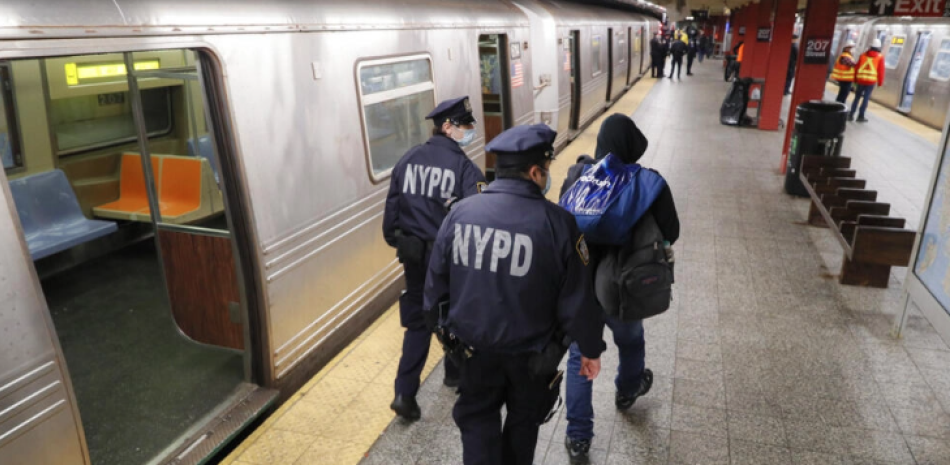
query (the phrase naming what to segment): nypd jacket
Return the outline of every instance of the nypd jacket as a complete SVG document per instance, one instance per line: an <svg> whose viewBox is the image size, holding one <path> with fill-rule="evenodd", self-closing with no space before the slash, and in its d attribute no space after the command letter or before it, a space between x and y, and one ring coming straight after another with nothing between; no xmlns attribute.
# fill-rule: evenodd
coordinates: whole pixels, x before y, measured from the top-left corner
<svg viewBox="0 0 950 465"><path fill-rule="evenodd" d="M457 337L477 350L505 353L539 352L551 339L557 329L561 329L578 344L583 355L589 358L598 358L605 346L602 339L604 320L594 294L588 266L589 255L573 216L555 204L547 201L534 183L519 179L498 179L479 195L463 200L449 214L440 229L433 248L426 281L424 309L432 312L437 303L448 298L449 308L445 324Z"/></svg>
<svg viewBox="0 0 950 465"><path fill-rule="evenodd" d="M396 230L400 229L407 235L414 236L429 242L433 241L445 215L445 201L451 197L462 198L477 194L477 184L485 181L482 172L466 155L455 141L444 135L435 135L424 144L412 148L400 159L393 169L384 212L383 231L386 242L391 246L396 247Z"/></svg>

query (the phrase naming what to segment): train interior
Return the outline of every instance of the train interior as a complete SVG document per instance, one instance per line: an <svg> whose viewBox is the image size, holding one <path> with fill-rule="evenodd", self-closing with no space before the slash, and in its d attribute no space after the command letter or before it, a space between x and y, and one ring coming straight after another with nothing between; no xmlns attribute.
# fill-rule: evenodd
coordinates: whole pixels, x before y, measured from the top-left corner
<svg viewBox="0 0 950 465"><path fill-rule="evenodd" d="M200 59L193 49L16 60L0 63L0 133L3 163L29 251L43 290L73 385L92 464L135 464L148 462L174 448L198 427L230 403L249 377L236 261L234 257L212 130L206 118L206 97L199 74ZM126 63L134 63L133 85L130 91ZM140 141L144 134L150 160L146 162Z"/></svg>
<svg viewBox="0 0 950 465"><path fill-rule="evenodd" d="M510 52L508 46L507 36L503 34L479 35L478 44L484 121L485 141L486 145L499 134L512 125L508 91L510 81L513 77L509 72L510 63L509 56L513 59L521 57L520 43L512 43ZM489 181L494 180L495 162L495 154L488 152L486 156L486 176ZM521 69L515 73L515 77L524 80L525 71ZM522 66L519 62L516 66Z"/></svg>

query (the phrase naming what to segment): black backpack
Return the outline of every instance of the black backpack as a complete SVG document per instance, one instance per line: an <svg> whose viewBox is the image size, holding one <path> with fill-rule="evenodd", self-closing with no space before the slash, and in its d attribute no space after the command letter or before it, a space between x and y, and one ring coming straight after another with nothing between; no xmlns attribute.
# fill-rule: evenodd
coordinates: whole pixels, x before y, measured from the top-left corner
<svg viewBox="0 0 950 465"><path fill-rule="evenodd" d="M595 291L597 299L608 315L626 322L645 319L662 313L669 309L672 300L673 266L667 258L662 234L652 214L648 212L635 224L633 238L624 246L606 248L601 255L595 271Z"/></svg>

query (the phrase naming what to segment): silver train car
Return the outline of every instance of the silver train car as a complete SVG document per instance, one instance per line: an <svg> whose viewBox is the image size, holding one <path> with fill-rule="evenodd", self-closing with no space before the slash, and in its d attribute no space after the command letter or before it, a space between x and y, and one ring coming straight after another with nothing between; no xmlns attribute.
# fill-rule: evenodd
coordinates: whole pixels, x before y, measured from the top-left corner
<svg viewBox="0 0 950 465"><path fill-rule="evenodd" d="M255 2L250 0L170 2L138 0L57 0L0 6L0 296L0 465L200 463L275 403L290 395L395 301L402 288L401 267L381 236L381 221L390 170L406 149L427 139L432 129L423 118L440 99L469 94L479 123L477 141L467 148L468 155L491 174L494 159L483 150L488 140L512 125L543 122L559 129L561 147L621 95L646 70L647 38L659 25L651 15L553 0L482 1L410 0L394 4L340 0Z"/></svg>
<svg viewBox="0 0 950 465"><path fill-rule="evenodd" d="M942 128L950 102L950 20L922 18L878 18L863 16L841 16L836 25L833 46L836 57L841 51L848 38L857 42L856 53L862 53L869 48L874 38L880 38L883 45L882 52L885 58L885 81L883 86L872 93L872 100L935 128Z"/></svg>

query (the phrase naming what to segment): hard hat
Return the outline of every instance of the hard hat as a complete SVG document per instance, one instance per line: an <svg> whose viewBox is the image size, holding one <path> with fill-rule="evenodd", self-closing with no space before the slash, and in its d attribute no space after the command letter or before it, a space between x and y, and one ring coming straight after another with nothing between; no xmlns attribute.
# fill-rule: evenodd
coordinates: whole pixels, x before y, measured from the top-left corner
<svg viewBox="0 0 950 465"><path fill-rule="evenodd" d="M875 38L872 42L871 47L880 49L882 47L882 43L880 39L879 38Z"/></svg>
<svg viewBox="0 0 950 465"><path fill-rule="evenodd" d="M852 40L850 40L845 44L844 48L851 48L855 47L856 43Z"/></svg>

